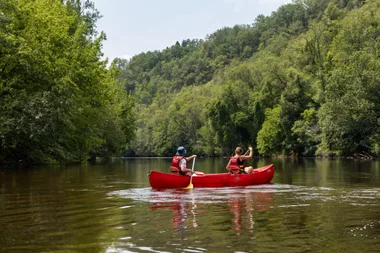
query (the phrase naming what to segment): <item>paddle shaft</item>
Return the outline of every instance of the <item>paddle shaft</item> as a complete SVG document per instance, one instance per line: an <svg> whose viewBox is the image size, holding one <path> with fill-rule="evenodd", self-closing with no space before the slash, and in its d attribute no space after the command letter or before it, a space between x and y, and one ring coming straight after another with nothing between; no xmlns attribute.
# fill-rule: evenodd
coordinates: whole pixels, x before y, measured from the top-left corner
<svg viewBox="0 0 380 253"><path fill-rule="evenodd" d="M189 185L184 189L188 189L193 188L192 179L194 172L195 162L195 160L196 158L193 159L192 167L192 171L193 173L191 174L190 181Z"/></svg>
<svg viewBox="0 0 380 253"><path fill-rule="evenodd" d="M196 158L193 159L192 168L193 173L194 172L195 160Z"/></svg>
<svg viewBox="0 0 380 253"><path fill-rule="evenodd" d="M248 149L245 153L244 155L247 155L250 150ZM234 153L230 156L233 157L235 153Z"/></svg>
<svg viewBox="0 0 380 253"><path fill-rule="evenodd" d="M192 184L192 178L194 173L195 161L196 158L193 159L192 167L192 171L193 173L191 175L190 184Z"/></svg>

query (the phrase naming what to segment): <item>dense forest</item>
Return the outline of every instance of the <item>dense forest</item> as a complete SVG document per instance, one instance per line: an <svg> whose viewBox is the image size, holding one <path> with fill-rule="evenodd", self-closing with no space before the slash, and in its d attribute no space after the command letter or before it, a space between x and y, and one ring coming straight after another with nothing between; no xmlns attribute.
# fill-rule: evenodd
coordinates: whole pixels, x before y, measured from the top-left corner
<svg viewBox="0 0 380 253"><path fill-rule="evenodd" d="M161 156L172 155L177 145L184 145L193 153L200 155L229 155L238 144L245 147L251 144L259 155L326 156L346 156L369 157L378 155L380 151L380 78L378 74L380 69L380 0L297 0L280 8L269 16L260 15L250 24L222 28L209 35L203 40L184 40L161 51L145 52L135 56L129 61L117 59L120 70L117 78L135 98L137 117L135 137L129 146L128 153L143 156Z"/></svg>
<svg viewBox="0 0 380 253"><path fill-rule="evenodd" d="M378 156L380 152L380 6L380 0L295 0L290 4L284 5L270 15L252 17L253 23L221 28L203 39L185 40L160 51L146 52L136 55L130 60L114 59L110 66L102 58L101 46L106 34L96 32L96 22L101 16L91 1L65 0L0 0L0 161L59 162L79 162L95 156L172 156L179 145L185 146L189 152L209 156L229 155L238 146L253 146L256 154L264 155L321 156L346 156L367 157Z"/></svg>
<svg viewBox="0 0 380 253"><path fill-rule="evenodd" d="M125 91L123 84L117 82L115 77L119 69L113 65L107 68L107 62L100 60L102 56L101 47L106 35L97 33L95 24L100 15L91 2L87 1L83 3L79 0L40 0L36 1L26 0L0 0L0 162L17 161L30 163L53 162L82 162L91 157L113 155L122 152L133 134L135 118L133 98Z"/></svg>

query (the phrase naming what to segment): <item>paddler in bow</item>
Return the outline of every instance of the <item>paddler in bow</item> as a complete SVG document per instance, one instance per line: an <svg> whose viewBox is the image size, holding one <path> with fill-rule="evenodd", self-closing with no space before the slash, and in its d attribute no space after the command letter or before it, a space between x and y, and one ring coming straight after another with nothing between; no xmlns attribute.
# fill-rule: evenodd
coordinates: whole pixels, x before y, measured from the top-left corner
<svg viewBox="0 0 380 253"><path fill-rule="evenodd" d="M252 166L246 166L246 162L247 160L252 158L253 154L252 147L249 147L249 149L243 156L243 151L241 147L237 147L235 150L235 155L230 158L229 162L226 167L226 171L227 170L232 174L250 174L254 171Z"/></svg>

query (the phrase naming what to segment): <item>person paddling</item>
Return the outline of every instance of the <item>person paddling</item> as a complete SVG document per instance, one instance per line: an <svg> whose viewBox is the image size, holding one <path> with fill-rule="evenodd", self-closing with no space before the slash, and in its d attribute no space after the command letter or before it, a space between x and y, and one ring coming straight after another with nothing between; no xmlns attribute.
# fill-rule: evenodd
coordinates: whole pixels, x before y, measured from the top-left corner
<svg viewBox="0 0 380 253"><path fill-rule="evenodd" d="M188 164L187 162L197 157L196 155L193 155L189 157L186 157L186 150L183 146L179 146L181 147L178 147L176 155L173 157L172 162L170 169L172 173L172 174L189 175L195 173L190 169L188 168Z"/></svg>
<svg viewBox="0 0 380 253"><path fill-rule="evenodd" d="M250 152L246 155L247 154L242 155L243 151L241 147L237 147L235 150L235 154L234 156L230 158L229 162L226 167L226 171L227 170L232 174L250 174L254 171L252 166L246 166L246 160L251 159L253 155L252 147L249 147L249 150L246 152Z"/></svg>

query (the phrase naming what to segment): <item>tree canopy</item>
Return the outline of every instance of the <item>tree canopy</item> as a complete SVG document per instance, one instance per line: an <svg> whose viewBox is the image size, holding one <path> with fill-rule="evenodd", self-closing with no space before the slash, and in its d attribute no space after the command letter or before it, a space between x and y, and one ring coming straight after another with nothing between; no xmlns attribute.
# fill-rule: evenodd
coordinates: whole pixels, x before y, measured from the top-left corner
<svg viewBox="0 0 380 253"><path fill-rule="evenodd" d="M204 155L227 155L238 145L247 146L252 145L260 155L284 155L313 156L379 154L380 84L377 73L379 69L380 0L359 1L355 0L296 0L279 8L269 16L259 15L252 24L224 27L207 36L204 40L185 40L160 51L142 53L124 62L121 76L126 89L134 94L138 116L137 134L129 147L136 155L172 155L177 145L186 145L189 149Z"/></svg>
<svg viewBox="0 0 380 253"><path fill-rule="evenodd" d="M49 161L68 162L80 162L92 156L98 155L107 156L124 149L134 130L133 98L126 93L123 85L114 80L119 69L113 66L108 70L106 66L107 62L101 60L101 44L105 37L103 33L97 35L94 30L95 22L99 15L90 2L86 2L82 5L80 1L41 0L37 1L22 0L18 1L0 0L1 11L0 40L0 161L45 162Z"/></svg>
<svg viewBox="0 0 380 253"><path fill-rule="evenodd" d="M269 16L258 15L251 24L223 27L202 39L186 39L159 51L142 52L128 60L116 58L108 67L108 61L102 60L102 41L106 39L106 34L96 32L96 22L100 15L91 1L69 0L49 0L27 1L0 0L0 161L63 162L80 162L90 157L120 155L151 156L169 156L174 154L177 146L184 145L189 152L210 156L229 155L236 146L253 146L258 155L326 156L337 155L378 156L380 152L380 78L378 74L380 67L380 0L296 0L279 8Z"/></svg>

